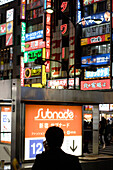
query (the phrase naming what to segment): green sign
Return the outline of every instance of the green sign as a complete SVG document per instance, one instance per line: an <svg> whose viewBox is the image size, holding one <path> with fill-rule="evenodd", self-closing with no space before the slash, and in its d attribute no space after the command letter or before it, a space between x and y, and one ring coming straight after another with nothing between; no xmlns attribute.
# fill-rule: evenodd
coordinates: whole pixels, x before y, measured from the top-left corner
<svg viewBox="0 0 113 170"><path fill-rule="evenodd" d="M24 52L24 63L33 62L39 57L42 57L42 49L39 49L37 50Z"/></svg>
<svg viewBox="0 0 113 170"><path fill-rule="evenodd" d="M25 41L26 27L26 23L25 22L21 22L21 52L25 52Z"/></svg>

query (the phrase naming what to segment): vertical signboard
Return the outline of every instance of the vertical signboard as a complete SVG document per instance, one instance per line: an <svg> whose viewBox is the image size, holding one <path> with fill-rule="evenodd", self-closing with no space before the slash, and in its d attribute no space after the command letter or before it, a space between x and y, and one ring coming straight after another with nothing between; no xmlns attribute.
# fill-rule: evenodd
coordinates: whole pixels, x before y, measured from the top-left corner
<svg viewBox="0 0 113 170"><path fill-rule="evenodd" d="M25 22L21 22L21 52L25 52L25 39L26 27L26 23Z"/></svg>
<svg viewBox="0 0 113 170"><path fill-rule="evenodd" d="M20 76L21 82L21 86L24 86L24 57L21 57L20 60L21 67L20 68Z"/></svg>
<svg viewBox="0 0 113 170"><path fill-rule="evenodd" d="M26 8L25 10L26 0L21 0L21 4L20 9L21 7L20 12L20 19L25 19L25 12Z"/></svg>
<svg viewBox="0 0 113 170"><path fill-rule="evenodd" d="M11 106L2 106L1 109L1 142L6 143L11 143Z"/></svg>
<svg viewBox="0 0 113 170"><path fill-rule="evenodd" d="M47 13L46 14L46 59L50 59L50 42L51 28L51 14ZM51 0L44 0L44 9L51 8ZM50 61L47 61L46 72L50 72Z"/></svg>
<svg viewBox="0 0 113 170"><path fill-rule="evenodd" d="M56 126L61 127L64 131L65 136L64 138L64 142L62 146L62 149L66 152L70 154L77 155L81 155L82 153L82 106L67 106L49 105L26 105L25 108L25 160L34 159L36 156L36 154L42 153L43 149L43 142L45 139L45 133L49 126ZM75 149L75 151L74 152L71 150ZM29 129L29 125L33 125L30 127Z"/></svg>
<svg viewBox="0 0 113 170"><path fill-rule="evenodd" d="M14 9L10 9L6 11L6 46L14 45L13 44L13 25L14 13Z"/></svg>

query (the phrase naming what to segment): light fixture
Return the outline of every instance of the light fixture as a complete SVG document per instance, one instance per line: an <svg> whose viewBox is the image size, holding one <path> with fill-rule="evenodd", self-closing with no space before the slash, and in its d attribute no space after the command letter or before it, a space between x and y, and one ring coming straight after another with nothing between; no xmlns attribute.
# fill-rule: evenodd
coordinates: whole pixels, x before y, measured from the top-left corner
<svg viewBox="0 0 113 170"><path fill-rule="evenodd" d="M51 14L55 11L53 9L49 8L47 8L46 11L47 13Z"/></svg>

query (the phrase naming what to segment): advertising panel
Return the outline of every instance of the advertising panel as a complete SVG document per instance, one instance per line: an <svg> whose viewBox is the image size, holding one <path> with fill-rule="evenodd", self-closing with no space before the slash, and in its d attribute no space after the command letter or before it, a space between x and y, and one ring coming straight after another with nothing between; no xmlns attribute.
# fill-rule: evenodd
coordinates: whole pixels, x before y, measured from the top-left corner
<svg viewBox="0 0 113 170"><path fill-rule="evenodd" d="M0 0L0 6L7 3L14 1L15 0Z"/></svg>
<svg viewBox="0 0 113 170"><path fill-rule="evenodd" d="M87 5L91 4L102 1L103 0L83 0L83 4L84 6Z"/></svg>
<svg viewBox="0 0 113 170"><path fill-rule="evenodd" d="M99 104L99 111L109 111L109 104Z"/></svg>
<svg viewBox="0 0 113 170"><path fill-rule="evenodd" d="M110 64L110 53L106 53L108 54L93 55L95 56L91 55L93 56L87 56L81 57L81 67L86 67L90 65L101 65Z"/></svg>
<svg viewBox="0 0 113 170"><path fill-rule="evenodd" d="M0 36L6 34L6 23L2 24L0 24Z"/></svg>
<svg viewBox="0 0 113 170"><path fill-rule="evenodd" d="M67 79L57 79L55 80L48 80L48 88L55 88L60 87L58 88L63 87L65 87L63 88L67 87ZM74 86L74 78L69 78L69 86L72 87ZM79 79L77 76L76 81L76 86L79 86Z"/></svg>
<svg viewBox="0 0 113 170"><path fill-rule="evenodd" d="M85 76L84 77L85 79L98 78L109 78L110 76L110 67L105 67L107 68L97 68L97 71L93 72L94 71L86 71L84 72Z"/></svg>
<svg viewBox="0 0 113 170"><path fill-rule="evenodd" d="M12 45L13 43L13 34L12 33L10 34L6 34L6 46Z"/></svg>
<svg viewBox="0 0 113 170"><path fill-rule="evenodd" d="M11 143L11 106L2 106L1 109L1 142L6 143Z"/></svg>
<svg viewBox="0 0 113 170"><path fill-rule="evenodd" d="M21 52L25 52L25 39L26 27L26 23L25 22L21 22Z"/></svg>
<svg viewBox="0 0 113 170"><path fill-rule="evenodd" d="M40 31L36 31L31 33L27 33L25 36L25 41L28 41L38 39L43 38L43 30L38 30Z"/></svg>
<svg viewBox="0 0 113 170"><path fill-rule="evenodd" d="M64 142L62 146L62 149L66 152L75 155L81 155L82 153L82 106L68 106L48 105L30 105L26 104L25 109L25 160L34 159L36 155L37 154L42 153L42 151L44 150L43 143L44 139L45 141L45 133L49 126L57 126L61 127L64 131L65 136L64 138ZM74 146L75 150L73 153L72 149ZM33 125L29 127L29 125Z"/></svg>
<svg viewBox="0 0 113 170"><path fill-rule="evenodd" d="M81 90L97 90L110 89L110 79L106 79L102 80L97 80L85 81L81 81Z"/></svg>
<svg viewBox="0 0 113 170"><path fill-rule="evenodd" d="M44 39L39 39L41 40L37 40L28 42L25 43L25 51L29 51L38 49L46 47L45 46L45 41L42 40Z"/></svg>
<svg viewBox="0 0 113 170"><path fill-rule="evenodd" d="M6 13L6 46L14 45L13 44L13 26L14 12L14 8L7 10Z"/></svg>
<svg viewBox="0 0 113 170"><path fill-rule="evenodd" d="M26 7L25 3L26 5L26 0L21 0L20 13L20 19L25 19L25 14Z"/></svg>
<svg viewBox="0 0 113 170"><path fill-rule="evenodd" d="M94 25L96 24L94 20L92 19L100 19L103 21L100 23L105 23L110 22L110 12L108 11L100 13L98 13L84 18L85 20L85 27L89 26Z"/></svg>
<svg viewBox="0 0 113 170"><path fill-rule="evenodd" d="M42 57L42 49L38 49L38 50L26 52L24 52L24 63L33 62L39 57Z"/></svg>
<svg viewBox="0 0 113 170"><path fill-rule="evenodd" d="M52 14L46 13L46 59L50 59L50 43L51 29L51 15ZM43 0L47 2L44 2L44 5L46 5L46 8L51 8L51 0ZM47 61L46 72L50 72L50 61Z"/></svg>
<svg viewBox="0 0 113 170"><path fill-rule="evenodd" d="M101 35L93 37L81 39L81 46L85 45L90 44L98 43L106 41L110 41L110 34L104 34L106 35Z"/></svg>
<svg viewBox="0 0 113 170"><path fill-rule="evenodd" d="M29 79L30 78L31 79L35 77L36 78L37 77L41 77L42 70L40 66L36 66L38 67L30 68L25 68L24 72L25 76L25 79Z"/></svg>
<svg viewBox="0 0 113 170"><path fill-rule="evenodd" d="M6 34L14 33L13 32L13 21L9 21L11 22L6 23Z"/></svg>
<svg viewBox="0 0 113 170"><path fill-rule="evenodd" d="M20 59L21 68L20 66L20 76L21 82L21 86L24 86L24 60L22 56Z"/></svg>
<svg viewBox="0 0 113 170"><path fill-rule="evenodd" d="M9 9L11 10L7 10L6 13L6 22L8 22L13 21L14 17L14 9Z"/></svg>

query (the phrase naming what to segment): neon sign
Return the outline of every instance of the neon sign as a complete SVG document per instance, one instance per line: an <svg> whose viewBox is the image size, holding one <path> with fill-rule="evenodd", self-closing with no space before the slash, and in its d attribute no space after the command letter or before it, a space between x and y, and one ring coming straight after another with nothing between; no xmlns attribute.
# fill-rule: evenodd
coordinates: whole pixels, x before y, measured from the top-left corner
<svg viewBox="0 0 113 170"><path fill-rule="evenodd" d="M110 53L105 54L96 55L92 56L94 55L90 56L81 57L81 67L87 67L89 65L101 65L110 64Z"/></svg>
<svg viewBox="0 0 113 170"><path fill-rule="evenodd" d="M36 31L31 33L27 33L25 36L25 41L30 41L31 40L43 38L43 30L38 30L40 31Z"/></svg>
<svg viewBox="0 0 113 170"><path fill-rule="evenodd" d="M85 81L81 81L81 90L99 90L106 89L110 89L110 79L105 79L103 80L97 80Z"/></svg>
<svg viewBox="0 0 113 170"><path fill-rule="evenodd" d="M90 71L85 71L85 76L84 77L85 79L96 78L108 78L110 75L110 68L108 67L104 68L98 68L96 72Z"/></svg>

